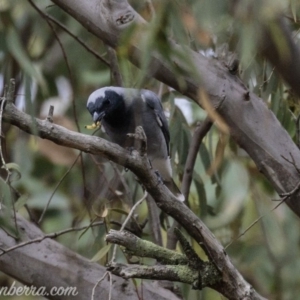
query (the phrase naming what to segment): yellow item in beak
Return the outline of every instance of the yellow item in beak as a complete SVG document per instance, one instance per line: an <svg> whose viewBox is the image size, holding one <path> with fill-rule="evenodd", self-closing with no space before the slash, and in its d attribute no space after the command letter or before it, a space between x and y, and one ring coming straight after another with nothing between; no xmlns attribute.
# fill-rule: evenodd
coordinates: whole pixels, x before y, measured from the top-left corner
<svg viewBox="0 0 300 300"><path fill-rule="evenodd" d="M101 127L101 122L100 121L96 121L98 122L91 124L93 125L86 125L85 128L91 130L96 129Z"/></svg>

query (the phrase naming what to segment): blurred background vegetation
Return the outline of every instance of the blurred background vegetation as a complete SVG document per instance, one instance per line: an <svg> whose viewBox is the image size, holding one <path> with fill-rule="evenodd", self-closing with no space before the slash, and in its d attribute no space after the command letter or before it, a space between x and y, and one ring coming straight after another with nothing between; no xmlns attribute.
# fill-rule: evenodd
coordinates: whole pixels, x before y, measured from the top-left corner
<svg viewBox="0 0 300 300"><path fill-rule="evenodd" d="M128 41L134 36L135 28L130 28L122 38L122 42L117 53L121 75L125 86L149 88L160 95L170 124L172 161L176 181L180 184L191 139L197 123L205 119L206 113L197 105L156 80L147 77L148 53L154 49L167 59L177 55L170 47L165 37L170 37L213 59L227 58L230 52L238 55L240 62L239 72L244 83L272 109L283 126L296 141L296 120L299 114L299 101L267 62L257 54L258 30L259 24L265 22L279 11L285 11L294 32L295 42L299 43L299 27L300 5L297 0L259 1L246 0L240 1L211 0L169 1L147 1L134 0L130 2L147 21L151 21L147 34L143 38L146 53L141 71L129 63L126 56ZM213 127L205 138L196 161L188 205L209 227L226 248L234 264L247 280L262 294L271 299L300 299L300 281L299 220L284 204L270 212L277 203L278 196L245 152L236 145L232 139ZM2 169L3 179L1 183L3 203L11 208L13 201L16 210L26 218L35 220L45 233L86 225L95 220L104 220L104 225L92 230L59 236L58 241L77 252L104 265L111 254L112 249L104 240L105 233L111 228L119 229L131 207L143 194L141 187L131 173L104 159L57 146L51 142L27 135L11 125L4 123L2 128L5 139L1 139L5 163L13 163L12 170L16 175L11 185L17 190L5 192L5 173ZM33 116L43 118L47 116L50 105L54 105L54 122L73 130L92 135L84 126L91 123L91 118L85 107L87 98L92 91L103 86L116 84L109 65L110 59L108 46L86 31L80 24L47 0L35 1L36 5L66 27L87 46L97 53L103 60L87 50L61 27L39 13L28 0L0 0L0 85L1 95L10 78L16 79L16 105ZM145 239L152 239L147 220L147 206L145 201L137 210L129 229ZM188 285L178 284L185 299L223 299L214 290L194 291ZM173 220L162 213L160 217L164 242L166 245L166 231ZM0 272L0 286L9 286L13 280ZM186 62L187 71L193 72L193 67L185 56L177 58ZM1 226L14 232L13 225L2 219ZM118 251L118 261L127 261L122 253ZM200 247L191 241L197 252L203 256ZM262 219L250 228L248 227L262 215ZM95 134L107 138L103 132L99 131ZM143 283L139 280L135 280L136 286ZM144 258L143 263L152 263Z"/></svg>

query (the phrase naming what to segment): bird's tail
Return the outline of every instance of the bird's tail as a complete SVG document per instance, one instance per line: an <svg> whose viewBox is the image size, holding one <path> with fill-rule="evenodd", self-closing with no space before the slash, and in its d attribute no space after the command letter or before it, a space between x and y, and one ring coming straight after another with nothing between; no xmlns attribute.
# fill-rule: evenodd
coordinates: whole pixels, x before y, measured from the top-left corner
<svg viewBox="0 0 300 300"><path fill-rule="evenodd" d="M164 181L164 183L167 187L179 201L183 202L185 201L185 197L184 196L181 192L176 184L172 178L171 177L169 181Z"/></svg>

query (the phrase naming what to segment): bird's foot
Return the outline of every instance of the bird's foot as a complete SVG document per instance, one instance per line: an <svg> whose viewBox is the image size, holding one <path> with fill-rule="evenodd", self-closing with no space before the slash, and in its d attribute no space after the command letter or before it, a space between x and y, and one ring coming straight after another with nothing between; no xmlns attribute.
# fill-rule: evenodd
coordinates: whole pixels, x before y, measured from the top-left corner
<svg viewBox="0 0 300 300"><path fill-rule="evenodd" d="M136 140L135 147L141 156L143 156L146 154L147 148L147 138L142 126L137 126L135 130L135 133L128 133L127 136Z"/></svg>

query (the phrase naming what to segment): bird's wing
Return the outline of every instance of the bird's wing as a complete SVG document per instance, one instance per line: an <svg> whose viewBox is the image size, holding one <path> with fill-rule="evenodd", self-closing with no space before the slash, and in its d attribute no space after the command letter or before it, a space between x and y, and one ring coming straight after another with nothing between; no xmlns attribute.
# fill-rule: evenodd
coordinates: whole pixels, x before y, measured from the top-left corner
<svg viewBox="0 0 300 300"><path fill-rule="evenodd" d="M169 130L168 127L168 123L165 115L163 109L162 105L160 100L156 94L148 90L142 90L141 94L145 99L146 103L150 109L151 108L154 111L156 118L158 124L161 129L164 136L167 147L168 155L170 154L169 148L170 136Z"/></svg>

